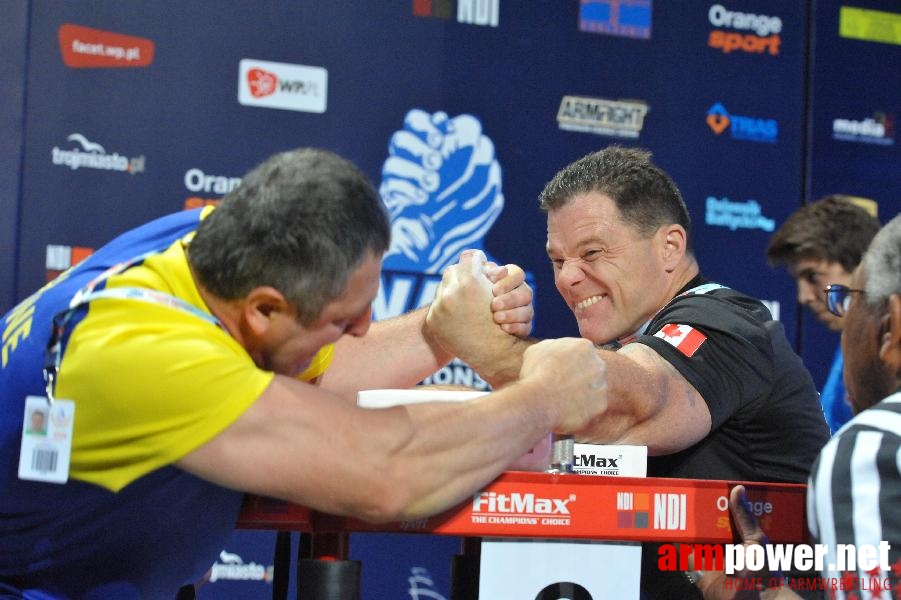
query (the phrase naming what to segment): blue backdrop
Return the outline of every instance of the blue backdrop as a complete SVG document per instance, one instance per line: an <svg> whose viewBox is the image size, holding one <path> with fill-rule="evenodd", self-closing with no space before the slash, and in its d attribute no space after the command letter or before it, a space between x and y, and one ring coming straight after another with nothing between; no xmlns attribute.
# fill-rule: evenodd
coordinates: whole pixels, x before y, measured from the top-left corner
<svg viewBox="0 0 901 600"><path fill-rule="evenodd" d="M0 46L0 302L4 310L81 256L128 228L165 213L218 200L245 172L272 153L299 146L323 146L354 160L380 188L393 217L394 239L375 313L381 319L429 301L442 263L461 246L481 246L496 260L523 264L536 288L537 336L577 335L574 321L555 291L544 247L546 222L537 209L537 194L560 167L589 152L613 143L647 147L680 186L693 216L695 247L705 275L771 302L815 377L822 385L838 338L798 310L791 278L765 264L764 250L771 231L803 202L835 191L876 198L884 222L901 207L901 159L894 122L901 106L901 40L890 37L901 12L892 0L782 2L778 0L681 1L623 0L394 0L352 3L311 0L152 2L0 0L4 20ZM459 541L368 536L353 545L376 568L368 573L367 598L412 597L410 577L434 576L435 594L447 594L447 559ZM271 565L271 534L239 533L221 563ZM265 583L221 580L203 587L212 598L257 597ZM436 375L436 381L481 384L462 364Z"/></svg>

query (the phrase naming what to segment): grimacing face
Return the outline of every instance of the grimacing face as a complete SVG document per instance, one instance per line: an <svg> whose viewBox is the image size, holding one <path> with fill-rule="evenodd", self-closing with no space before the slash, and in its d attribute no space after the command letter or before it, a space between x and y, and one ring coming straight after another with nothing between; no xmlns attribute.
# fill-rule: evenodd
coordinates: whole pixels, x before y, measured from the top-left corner
<svg viewBox="0 0 901 600"><path fill-rule="evenodd" d="M325 306L317 319L308 325L301 324L294 313L281 315L279 324L271 328L255 360L260 367L283 375L294 377L302 373L319 350L326 345L335 342L345 334L360 338L369 330L372 315L371 306L379 287L381 267L381 258L368 254L351 274L343 293Z"/></svg>
<svg viewBox="0 0 901 600"><path fill-rule="evenodd" d="M589 192L576 195L566 204L549 212L547 226L547 252L553 266L556 287L576 318L581 336L597 344L602 344L633 333L668 300L663 274L664 267L660 251L662 228L651 238L642 238L638 232L622 221L614 200L605 194Z"/></svg>

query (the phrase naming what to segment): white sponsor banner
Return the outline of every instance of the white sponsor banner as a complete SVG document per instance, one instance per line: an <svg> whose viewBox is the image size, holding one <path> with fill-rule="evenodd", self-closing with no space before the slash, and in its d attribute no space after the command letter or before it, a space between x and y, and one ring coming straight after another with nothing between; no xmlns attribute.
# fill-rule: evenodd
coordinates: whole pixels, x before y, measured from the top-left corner
<svg viewBox="0 0 901 600"><path fill-rule="evenodd" d="M317 113L325 113L327 104L327 88L328 72L325 68L287 63L273 62L250 59L242 59L239 66L238 101L243 105Z"/></svg>
<svg viewBox="0 0 901 600"><path fill-rule="evenodd" d="M610 598L621 600L638 600L640 596L641 543L535 539L495 538L482 540L481 553L479 598L566 598L572 600L599 600ZM612 476L645 477L647 468L647 450L646 446L602 445L575 443L574 447L575 469L579 473L571 476Z"/></svg>

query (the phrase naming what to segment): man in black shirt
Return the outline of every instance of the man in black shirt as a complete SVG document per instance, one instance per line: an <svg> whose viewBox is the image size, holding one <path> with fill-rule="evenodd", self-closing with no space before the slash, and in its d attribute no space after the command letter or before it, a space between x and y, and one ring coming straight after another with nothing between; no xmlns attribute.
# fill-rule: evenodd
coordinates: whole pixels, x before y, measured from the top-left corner
<svg viewBox="0 0 901 600"><path fill-rule="evenodd" d="M812 462L829 435L813 382L776 321L761 302L703 278L692 250L689 214L680 193L670 178L651 162L648 151L611 147L582 158L560 171L543 190L539 202L548 219L547 251L554 270L556 287L573 312L582 336L594 342L607 368L607 409L576 437L580 442L646 445L649 450L648 476L805 483ZM527 340L506 340L496 335L476 335L491 312L474 302L467 308L443 304L439 296L428 317L432 331L439 331L439 342L496 382L513 381ZM647 599L692 599L698 592L678 573L657 572L657 548L646 544L642 584ZM498 364L496 344L508 344L507 361ZM443 285L455 284L451 269Z"/></svg>

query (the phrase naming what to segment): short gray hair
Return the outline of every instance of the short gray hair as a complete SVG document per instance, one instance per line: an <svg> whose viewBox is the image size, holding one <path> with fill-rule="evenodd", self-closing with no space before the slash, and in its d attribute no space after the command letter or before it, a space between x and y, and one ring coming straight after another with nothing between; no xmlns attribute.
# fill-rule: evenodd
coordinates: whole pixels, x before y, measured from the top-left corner
<svg viewBox="0 0 901 600"><path fill-rule="evenodd" d="M872 307L882 307L891 295L896 293L901 294L901 214L891 220L876 234L865 255L861 264L866 281L866 292L865 297L868 305Z"/></svg>

